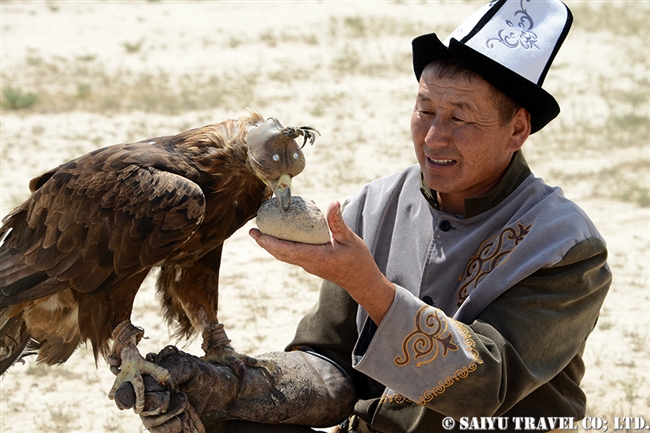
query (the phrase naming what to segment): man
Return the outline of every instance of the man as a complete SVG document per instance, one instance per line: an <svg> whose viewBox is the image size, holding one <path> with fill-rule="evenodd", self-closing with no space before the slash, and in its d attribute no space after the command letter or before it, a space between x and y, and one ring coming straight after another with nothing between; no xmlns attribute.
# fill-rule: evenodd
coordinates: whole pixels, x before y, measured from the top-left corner
<svg viewBox="0 0 650 433"><path fill-rule="evenodd" d="M251 229L251 236L275 258L297 265L324 279L318 304L301 322L287 351L268 355L278 365L278 372L250 368L240 380L227 367L210 365L170 347L150 359L169 369L178 391L170 404L151 404L142 422L154 432L190 431L208 424L210 431L295 432L313 431L306 426L328 426L348 418L341 428L345 431L426 432L452 428L463 417L508 417L502 428L515 429L515 417L533 417L537 427L542 417L583 418L587 401L579 385L585 370L581 359L586 339L593 328L610 283L605 243L587 216L558 190L533 177L520 150L529 135L542 128L560 112L556 101L540 86L571 24L571 14L561 1L532 2L499 0L480 8L442 43L433 33L413 40L413 61L419 86L411 122L412 137L419 164L373 182L352 197L342 213L339 203L331 204L326 214L333 237L329 245L317 246L284 242ZM166 391L149 386L150 401L168 396ZM558 426L542 425L548 431Z"/></svg>

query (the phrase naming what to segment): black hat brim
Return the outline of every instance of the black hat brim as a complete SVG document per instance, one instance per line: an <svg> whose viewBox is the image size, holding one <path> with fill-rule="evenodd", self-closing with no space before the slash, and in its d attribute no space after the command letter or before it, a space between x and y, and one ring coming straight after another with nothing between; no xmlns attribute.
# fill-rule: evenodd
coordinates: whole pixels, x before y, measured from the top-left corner
<svg viewBox="0 0 650 433"><path fill-rule="evenodd" d="M527 110L531 116L531 134L541 129L559 114L560 108L556 100L547 92L539 86L484 55L468 47L455 39L450 39L449 49L440 41L436 34L432 33L418 37L412 41L413 53L413 64L416 77L418 81L425 67L434 60L449 54L465 63L471 69L496 88L508 96Z"/></svg>

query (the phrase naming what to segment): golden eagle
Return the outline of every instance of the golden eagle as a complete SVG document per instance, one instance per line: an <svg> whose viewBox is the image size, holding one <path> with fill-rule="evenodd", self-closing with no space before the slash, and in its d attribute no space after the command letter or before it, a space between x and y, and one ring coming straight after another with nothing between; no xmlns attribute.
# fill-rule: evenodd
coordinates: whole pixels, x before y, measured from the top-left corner
<svg viewBox="0 0 650 433"><path fill-rule="evenodd" d="M156 288L161 295L165 318L175 326L177 336L184 338L201 331L205 356L232 366L237 373L246 365L256 365L256 360L235 353L217 317L219 269L224 241L254 216L263 201L275 193L286 211L290 205L290 180L304 169L305 161L301 149L308 140L313 144L316 130L308 127L284 127L275 119L264 120L257 112L236 120L231 119L178 134L100 148L49 171L30 182L31 196L4 218L0 233L0 374L26 352L37 352L37 360L49 364L63 363L83 341L91 341L96 361L100 354L108 359L117 375L116 386L125 381L133 382L138 394L138 377L147 371L161 381L166 380L166 371L151 371L152 366L141 357L136 347L143 333L129 322L134 298L143 280L153 267L160 267ZM136 410L141 412L144 402L140 393ZM301 147L294 139L302 135L304 139Z"/></svg>

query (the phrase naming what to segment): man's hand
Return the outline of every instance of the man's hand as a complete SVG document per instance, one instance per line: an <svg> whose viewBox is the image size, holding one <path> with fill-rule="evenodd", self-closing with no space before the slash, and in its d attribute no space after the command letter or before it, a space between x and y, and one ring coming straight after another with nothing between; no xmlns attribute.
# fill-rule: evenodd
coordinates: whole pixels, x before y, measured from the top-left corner
<svg viewBox="0 0 650 433"><path fill-rule="evenodd" d="M321 245L302 244L284 241L263 234L257 229L251 229L249 233L257 242L261 246L278 260L302 267L307 272L332 282L336 284L348 292L352 298L362 306L377 325L381 322L391 305L395 294L395 287L379 270L365 242L347 226L342 216L340 203L336 201L330 204L326 215L332 238L329 244Z"/></svg>
<svg viewBox="0 0 650 433"><path fill-rule="evenodd" d="M274 352L262 356L273 361L279 368L272 374L264 368L247 368L246 374L240 380L228 366L209 363L197 357L180 351L173 346L167 346L158 354L147 354L147 360L166 368L174 385L172 390L159 384L148 375L144 375L145 397L145 409L140 415L144 426L153 433L205 433L204 425L211 427L223 421L242 420L268 424L282 423L315 426L330 426L338 423L349 414L356 400L354 389L348 377L339 368L323 358L300 351L290 352ZM115 392L115 402L120 409L128 409L135 405L135 395L134 390L121 387ZM132 386L127 381L123 387Z"/></svg>
<svg viewBox="0 0 650 433"><path fill-rule="evenodd" d="M153 433L206 432L199 417L206 411L218 411L235 398L239 386L237 378L229 367L205 363L198 358L180 351L175 346L167 346L157 354L151 353L146 356L148 361L166 368L170 373L170 383L174 385L172 391L159 384L150 375L144 375L145 400L144 411L140 414L144 426ZM114 397L116 404L121 410L135 406L135 391L127 381L115 393Z"/></svg>

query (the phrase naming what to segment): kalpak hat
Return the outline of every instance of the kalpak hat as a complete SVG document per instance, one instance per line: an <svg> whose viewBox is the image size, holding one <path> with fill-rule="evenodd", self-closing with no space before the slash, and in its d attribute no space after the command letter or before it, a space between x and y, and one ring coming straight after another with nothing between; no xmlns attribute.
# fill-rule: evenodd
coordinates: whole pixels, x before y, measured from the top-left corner
<svg viewBox="0 0 650 433"><path fill-rule="evenodd" d="M424 69L431 61L449 54L463 62L484 79L526 109L531 114L531 133L537 132L558 115L561 109L553 96L544 90L541 86L552 63L572 24L572 14L566 5L558 0L493 0L475 12L442 42L434 33L423 35L412 41L415 77L419 80Z"/></svg>

